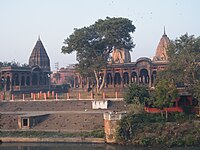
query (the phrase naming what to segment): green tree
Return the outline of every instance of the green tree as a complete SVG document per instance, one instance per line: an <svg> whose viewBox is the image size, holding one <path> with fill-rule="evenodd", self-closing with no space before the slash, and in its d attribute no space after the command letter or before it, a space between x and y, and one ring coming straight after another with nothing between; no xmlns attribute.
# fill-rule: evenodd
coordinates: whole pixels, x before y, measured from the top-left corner
<svg viewBox="0 0 200 150"><path fill-rule="evenodd" d="M169 59L168 69L158 74L158 80L161 79L168 79L172 81L178 85L176 86L184 86L186 90L190 92L195 98L200 99L200 90L198 90L200 85L200 37L195 38L194 34L189 36L187 33L183 35L175 40L170 42L170 45L167 52Z"/></svg>
<svg viewBox="0 0 200 150"><path fill-rule="evenodd" d="M128 90L124 96L124 101L129 104L143 104L144 106L145 102L145 101L148 97L149 99L149 94L148 87L143 85L137 85L136 83L132 83L128 88Z"/></svg>
<svg viewBox="0 0 200 150"><path fill-rule="evenodd" d="M164 79L160 80L157 84L156 83L155 90L153 91L155 96L153 99L154 99L153 105L160 108L166 107L170 107L168 106L172 105L172 100L173 100L178 97L178 91L174 83L173 82L166 79Z"/></svg>
<svg viewBox="0 0 200 150"><path fill-rule="evenodd" d="M118 48L125 48L131 50L134 46L131 35L135 31L135 27L132 23L132 21L126 18L110 18L108 17L104 20L101 19L89 26L74 30L74 31L68 38L64 40L64 45L62 48L62 53L67 53L69 54L75 51L76 53L76 58L79 64L77 65L79 73L84 76L96 79L96 85L99 85L100 72L105 68L106 70L107 62L113 49ZM97 86L97 92L103 88L106 74L104 71L104 76L102 77L101 86Z"/></svg>

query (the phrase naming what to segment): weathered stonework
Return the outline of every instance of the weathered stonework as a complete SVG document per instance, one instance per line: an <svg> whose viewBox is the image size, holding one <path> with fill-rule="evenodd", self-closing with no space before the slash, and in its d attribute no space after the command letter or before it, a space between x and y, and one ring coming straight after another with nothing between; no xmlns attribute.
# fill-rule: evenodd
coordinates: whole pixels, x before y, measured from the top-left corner
<svg viewBox="0 0 200 150"><path fill-rule="evenodd" d="M126 112L106 112L108 113L104 113L104 129L106 137L106 142L109 143L116 143L116 132L118 125L118 121L121 120L122 117L126 115Z"/></svg>

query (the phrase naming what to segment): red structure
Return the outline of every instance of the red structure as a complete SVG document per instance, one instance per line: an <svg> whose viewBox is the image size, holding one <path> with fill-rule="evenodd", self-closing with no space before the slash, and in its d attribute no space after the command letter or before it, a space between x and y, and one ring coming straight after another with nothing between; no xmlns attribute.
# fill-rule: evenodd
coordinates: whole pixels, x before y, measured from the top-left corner
<svg viewBox="0 0 200 150"><path fill-rule="evenodd" d="M161 111L170 112L184 112L184 109L182 108L189 106L193 107L197 105L198 103L196 99L193 99L191 95L183 95L185 96L181 96L177 98L174 100L173 101L172 99L173 105L172 107L168 107L161 109L157 108L153 108L149 107L148 106L144 108L146 112L153 113L160 113ZM192 111L194 111L193 109Z"/></svg>

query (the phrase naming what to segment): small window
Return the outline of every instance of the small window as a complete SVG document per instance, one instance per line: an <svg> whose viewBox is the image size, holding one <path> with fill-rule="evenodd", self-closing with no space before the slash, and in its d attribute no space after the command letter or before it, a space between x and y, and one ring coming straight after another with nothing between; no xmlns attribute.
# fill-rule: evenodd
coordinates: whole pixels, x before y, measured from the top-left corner
<svg viewBox="0 0 200 150"><path fill-rule="evenodd" d="M28 120L29 119L25 118L23 120L23 126L28 126Z"/></svg>

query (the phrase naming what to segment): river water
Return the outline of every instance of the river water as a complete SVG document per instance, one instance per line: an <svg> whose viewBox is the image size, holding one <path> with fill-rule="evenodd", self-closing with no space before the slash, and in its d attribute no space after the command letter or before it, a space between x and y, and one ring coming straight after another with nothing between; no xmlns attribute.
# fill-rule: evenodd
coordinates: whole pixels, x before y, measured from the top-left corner
<svg viewBox="0 0 200 150"><path fill-rule="evenodd" d="M112 145L106 144L96 144L70 143L2 143L0 146L0 150L155 150L168 149L166 148L154 148L148 147L150 148L145 148L129 146ZM181 147L179 148L170 148L170 150L199 150L200 148L196 147L194 148L190 147L186 148Z"/></svg>

